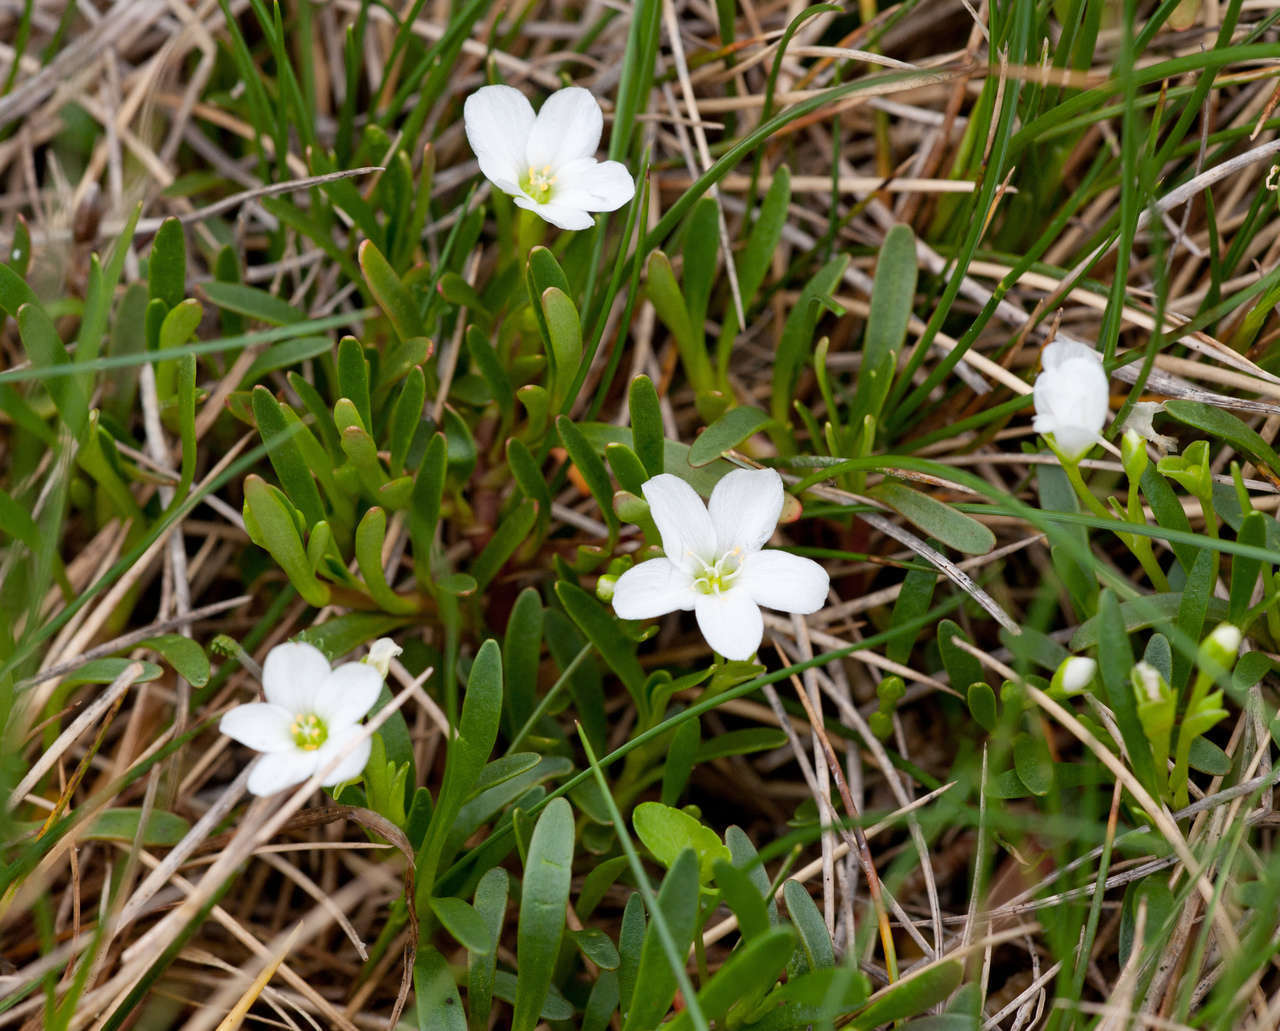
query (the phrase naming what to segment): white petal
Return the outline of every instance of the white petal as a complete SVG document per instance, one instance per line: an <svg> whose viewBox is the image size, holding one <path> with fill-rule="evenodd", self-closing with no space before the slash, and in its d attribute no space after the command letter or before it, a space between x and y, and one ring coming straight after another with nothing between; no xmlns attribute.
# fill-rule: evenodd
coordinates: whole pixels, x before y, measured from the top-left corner
<svg viewBox="0 0 1280 1031"><path fill-rule="evenodd" d="M534 112L528 100L520 91L506 85L489 85L481 88L467 98L464 105L464 123L467 139L478 159L482 173L505 193L519 193L518 183L525 169L524 158L529 135L535 120Z"/></svg>
<svg viewBox="0 0 1280 1031"><path fill-rule="evenodd" d="M603 123L603 115L599 104L589 91L580 87L568 87L553 93L542 106L528 134L525 154L528 166L539 169L548 166L555 172L575 159L594 156L599 145Z"/></svg>
<svg viewBox="0 0 1280 1031"><path fill-rule="evenodd" d="M1054 443L1059 451L1069 458L1078 458L1085 454L1098 439L1098 434L1080 426L1069 424L1063 424L1053 431Z"/></svg>
<svg viewBox="0 0 1280 1031"><path fill-rule="evenodd" d="M829 584L828 573L818 562L780 550L768 549L749 556L744 565L734 586L743 586L758 605L780 611L799 614L808 614L820 610L826 603Z"/></svg>
<svg viewBox="0 0 1280 1031"><path fill-rule="evenodd" d="M367 738L355 746L322 781L323 786L331 786L355 778L364 770L371 752L371 740ZM332 737L313 753L316 759L315 770L322 770L341 753L347 750L354 736L360 732L360 728L356 726L350 728L348 732Z"/></svg>
<svg viewBox="0 0 1280 1031"><path fill-rule="evenodd" d="M583 158L572 162L557 170L552 202L581 208L587 211L613 211L625 204L635 195L635 182L625 166L615 161L598 162L591 158Z"/></svg>
<svg viewBox="0 0 1280 1031"><path fill-rule="evenodd" d="M759 608L748 592L736 586L718 594L698 595L695 610L697 622L706 641L714 650L730 660L747 660L758 650L763 636L763 619Z"/></svg>
<svg viewBox="0 0 1280 1031"><path fill-rule="evenodd" d="M666 558L655 558L628 569L620 576L615 585L612 603L617 615L625 619L643 619L655 617L677 610L693 610L697 596L693 590L691 576Z"/></svg>
<svg viewBox="0 0 1280 1031"><path fill-rule="evenodd" d="M220 732L249 747L262 752L277 752L296 747L289 732L295 715L282 706L266 703L250 703L233 708L225 713L218 724Z"/></svg>
<svg viewBox="0 0 1280 1031"><path fill-rule="evenodd" d="M1041 357L1042 367L1047 370L1054 370L1070 360L1084 359L1100 364L1101 358L1095 350L1082 342L1068 338L1056 337L1044 350Z"/></svg>
<svg viewBox="0 0 1280 1031"><path fill-rule="evenodd" d="M324 655L312 645L300 642L287 642L276 646L269 652L263 667L263 685L267 700L296 714L311 712L315 694L330 674L330 665Z"/></svg>
<svg viewBox="0 0 1280 1031"><path fill-rule="evenodd" d="M694 555L705 561L714 561L716 554L716 537L711 518L701 499L688 483L672 474L661 474L646 481L642 486L642 492L650 507L650 511L660 535L665 556L682 569L690 570L690 560Z"/></svg>
<svg viewBox="0 0 1280 1031"><path fill-rule="evenodd" d="M377 700L382 684L382 678L376 668L366 663L357 662L342 665L333 670L317 693L315 700L315 713L325 721L332 733L341 728L355 723L367 714Z"/></svg>
<svg viewBox="0 0 1280 1031"><path fill-rule="evenodd" d="M587 210L556 202L541 204L521 193L513 198L517 206L535 213L551 224L566 230L580 230L590 228L594 225L594 220Z"/></svg>
<svg viewBox="0 0 1280 1031"><path fill-rule="evenodd" d="M257 759L251 771L247 785L250 792L260 796L270 795L304 781L314 773L316 768L315 757L318 752L308 752L296 750L264 754Z"/></svg>
<svg viewBox="0 0 1280 1031"><path fill-rule="evenodd" d="M709 504L710 517L716 532L717 552L727 554L736 548L745 553L758 551L773 534L782 510L784 495L782 477L773 469L754 470L735 469L723 477L715 486Z"/></svg>

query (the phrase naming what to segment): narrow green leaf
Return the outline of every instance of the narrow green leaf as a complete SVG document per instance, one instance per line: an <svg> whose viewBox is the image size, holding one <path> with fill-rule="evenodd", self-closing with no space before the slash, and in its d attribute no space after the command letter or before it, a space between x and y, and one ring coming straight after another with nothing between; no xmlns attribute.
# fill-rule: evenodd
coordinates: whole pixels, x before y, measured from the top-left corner
<svg viewBox="0 0 1280 1031"><path fill-rule="evenodd" d="M413 546L415 567L420 585L431 584L431 550L437 527L447 471L447 442L442 434L436 433L431 438L416 476L408 516L409 531Z"/></svg>
<svg viewBox="0 0 1280 1031"><path fill-rule="evenodd" d="M153 809L150 813L144 827L142 820L143 812L142 808L109 808L98 814L89 824L83 834L84 839L117 841L133 843L145 848L162 847L171 847L179 843L191 828L189 822L178 815L166 811Z"/></svg>
<svg viewBox="0 0 1280 1031"><path fill-rule="evenodd" d="M909 226L897 223L888 231L878 256L863 349L863 375L859 377L853 400L849 408L848 423L859 426L865 416L872 415L879 423L882 407L890 389L890 377L902 350L913 305L918 272L914 234ZM876 370L880 375L873 377L865 375L867 370Z"/></svg>
<svg viewBox="0 0 1280 1031"><path fill-rule="evenodd" d="M637 987L623 1025L623 1031L647 1031L656 1027L669 1010L677 989L677 979L655 926L651 924L646 932L636 979ZM682 959L688 953L696 928L699 905L698 862L693 850L685 850L674 860L657 894L657 907L668 927L678 956Z"/></svg>
<svg viewBox="0 0 1280 1031"><path fill-rule="evenodd" d="M1034 796L1046 796L1054 783L1054 764L1046 743L1042 737L1037 734L1020 733L1015 737L1013 747L1015 769L1021 781Z"/></svg>
<svg viewBox="0 0 1280 1031"><path fill-rule="evenodd" d="M148 261L149 298L162 300L169 310L181 303L185 295L186 247L182 223L175 217L169 217L163 221L154 239Z"/></svg>
<svg viewBox="0 0 1280 1031"><path fill-rule="evenodd" d="M539 515L539 505L535 502L516 504L498 526L491 538L470 568L470 575L475 579L478 589L482 590L498 573L518 547L525 541Z"/></svg>
<svg viewBox="0 0 1280 1031"><path fill-rule="evenodd" d="M544 614L541 597L537 588L530 586L520 592L512 609L503 641L504 677L507 685L506 700L506 712L508 736L514 735L534 711L543 638Z"/></svg>
<svg viewBox="0 0 1280 1031"><path fill-rule="evenodd" d="M404 473L406 458L415 434L423 418L423 407L425 399L425 377L421 368L416 366L409 371L396 398L387 430L387 444L390 454L390 469L392 477L397 477Z"/></svg>
<svg viewBox="0 0 1280 1031"><path fill-rule="evenodd" d="M210 675L210 665L204 650L198 642L179 634L165 634L142 641L138 646L155 650L185 679L194 687L202 687L208 682Z"/></svg>
<svg viewBox="0 0 1280 1031"><path fill-rule="evenodd" d="M369 289L402 341L427 336L417 305L407 287L371 240L365 240L360 245L358 255L359 262Z"/></svg>
<svg viewBox="0 0 1280 1031"><path fill-rule="evenodd" d="M1098 617L1098 664L1108 703L1114 713L1135 774L1150 791L1155 790L1155 774L1150 747L1137 713L1136 702L1129 679L1129 672L1133 664L1133 656L1125 623L1114 594L1109 590L1104 590L1100 597Z"/></svg>
<svg viewBox="0 0 1280 1031"><path fill-rule="evenodd" d="M161 325L159 337L159 351L176 349L186 343L191 339L199 325L203 314L203 306L193 298L182 301L168 312Z"/></svg>
<svg viewBox="0 0 1280 1031"><path fill-rule="evenodd" d="M448 748L443 779L427 835L416 859L418 903L421 913L433 893L437 870L445 842L462 805L477 781L492 751L497 735L502 708L503 682L500 650L496 641L489 639L481 646L473 662L464 696L458 732Z"/></svg>
<svg viewBox="0 0 1280 1031"><path fill-rule="evenodd" d="M661 250L655 250L650 254L647 264L647 293L659 316L675 338L685 371L697 392L712 390L716 387L701 325L696 326L691 322L684 297L677 283L668 258Z"/></svg>
<svg viewBox="0 0 1280 1031"><path fill-rule="evenodd" d="M635 378L630 385L628 398L634 450L650 477L662 474L664 467L664 432L658 395L650 378L642 375Z"/></svg>
<svg viewBox="0 0 1280 1031"><path fill-rule="evenodd" d="M795 387L800 370L811 357L814 331L823 308L834 306L831 295L848 265L849 255L840 253L815 274L802 290L783 328L774 363L771 414L778 425L785 425L791 408Z"/></svg>
<svg viewBox="0 0 1280 1031"><path fill-rule="evenodd" d="M362 345L355 338L348 336L339 341L337 369L340 395L354 403L364 429L372 434L373 426L371 408L369 371Z"/></svg>
<svg viewBox="0 0 1280 1031"><path fill-rule="evenodd" d="M661 804L675 807L687 784L697 759L700 740L700 725L698 719L692 719L680 725L672 737L662 769Z"/></svg>
<svg viewBox="0 0 1280 1031"><path fill-rule="evenodd" d="M686 229L683 253L683 293L690 323L697 333L705 323L709 299L717 268L717 251L719 244L719 209L715 197L707 195L699 200L689 218Z"/></svg>
<svg viewBox="0 0 1280 1031"><path fill-rule="evenodd" d="M553 406L560 407L581 361L582 349L582 339L580 319L576 308L569 296L553 286L542 293L540 300L548 335L548 354L551 376L551 398Z"/></svg>
<svg viewBox="0 0 1280 1031"><path fill-rule="evenodd" d="M281 406L266 387L258 386L253 390L252 403L255 420L264 443L267 447L269 459L287 495L302 513L309 527L325 518L325 510L310 467L305 460L289 424L281 410Z"/></svg>
<svg viewBox="0 0 1280 1031"><path fill-rule="evenodd" d="M397 595L386 580L381 562L386 529L386 514L382 508L374 506L367 511L357 527L355 535L355 553L359 570L370 595L385 612L396 614L407 614L417 611L417 606L412 600Z"/></svg>
<svg viewBox="0 0 1280 1031"><path fill-rule="evenodd" d="M694 441L689 449L689 464L695 467L706 466L773 422L770 416L761 410L747 406L739 406L728 411L704 430Z"/></svg>
<svg viewBox="0 0 1280 1031"><path fill-rule="evenodd" d="M316 579L302 543L297 524L285 501L259 477L250 474L244 485L245 500L244 515L251 538L267 550L308 603L317 607L328 604L330 592L327 586Z"/></svg>
<svg viewBox="0 0 1280 1031"><path fill-rule="evenodd" d="M616 619L602 608L599 603L582 589L568 582L556 582L555 590L566 612L596 648L604 660L623 682L636 704L642 719L647 718L648 704L644 694L645 674L634 654L634 646L625 635L619 633Z"/></svg>
<svg viewBox="0 0 1280 1031"><path fill-rule="evenodd" d="M200 284L200 289L218 308L236 313L254 320L276 326L286 326L305 321L306 314L274 294L245 284L213 280Z"/></svg>
<svg viewBox="0 0 1280 1031"><path fill-rule="evenodd" d="M477 326L469 326L465 336L470 357L486 384L503 420L504 427L514 417L514 390L507 372L484 333Z"/></svg>
<svg viewBox="0 0 1280 1031"><path fill-rule="evenodd" d="M1217 551L1207 548L1200 551L1187 573L1187 578L1182 590L1176 625L1184 640L1198 643L1201 637L1209 604L1217 580L1220 555ZM1194 654L1188 654L1187 648L1175 648L1173 652L1171 685L1177 691L1188 681L1194 660Z"/></svg>
<svg viewBox="0 0 1280 1031"><path fill-rule="evenodd" d="M959 985L963 977L963 964L959 961L944 961L932 964L875 993L867 1007L857 1014L848 1026L859 1031L869 1031L926 1011L949 996Z"/></svg>
<svg viewBox="0 0 1280 1031"><path fill-rule="evenodd" d="M556 421L557 431L571 459L582 475L610 530L610 548L617 532L618 522L612 507L612 488L603 462L587 441L577 426L566 416L559 416Z"/></svg>
<svg viewBox="0 0 1280 1031"><path fill-rule="evenodd" d="M481 955L493 953L496 947L496 939L488 924L479 912L464 900L451 897L431 898L429 906L447 932L459 943L471 952Z"/></svg>
<svg viewBox="0 0 1280 1031"><path fill-rule="evenodd" d="M484 953L470 952L468 958L468 1012L471 1031L483 1031L488 1027L492 1004L497 955L496 948ZM474 906L482 919L492 940L496 942L501 935L509 891L509 876L503 867L493 867L480 878L475 891Z"/></svg>
<svg viewBox="0 0 1280 1031"><path fill-rule="evenodd" d="M834 948L823 917L806 888L800 882L789 878L783 884L783 895L793 923L799 933L801 953L805 960L798 973L832 967L835 963Z"/></svg>
<svg viewBox="0 0 1280 1031"><path fill-rule="evenodd" d="M770 923L764 900L758 888L747 874L730 862L718 860L713 864L714 882L721 892L722 899L738 919L739 930L743 938L748 941L769 932Z"/></svg>
<svg viewBox="0 0 1280 1031"><path fill-rule="evenodd" d="M512 1031L532 1031L539 1018L551 984L565 923L571 880L575 833L572 810L566 798L555 798L547 805L537 821L530 844L523 883L517 938L517 964L520 971L512 1021Z"/></svg>
<svg viewBox="0 0 1280 1031"><path fill-rule="evenodd" d="M448 963L438 950L429 945L420 945L414 963L414 988L418 1031L468 1031L461 1000Z"/></svg>
<svg viewBox="0 0 1280 1031"><path fill-rule="evenodd" d="M881 501L925 532L948 546L969 554L987 554L995 545L995 535L985 526L969 516L954 509L933 497L892 480L885 481L867 489L867 493Z"/></svg>
<svg viewBox="0 0 1280 1031"><path fill-rule="evenodd" d="M698 993L698 1001L705 1017L720 1026L732 1006L753 988L774 984L795 948L796 936L788 926L766 930L735 951ZM692 1018L687 1010L678 1015L676 1019L663 1025L664 1031L693 1031Z"/></svg>

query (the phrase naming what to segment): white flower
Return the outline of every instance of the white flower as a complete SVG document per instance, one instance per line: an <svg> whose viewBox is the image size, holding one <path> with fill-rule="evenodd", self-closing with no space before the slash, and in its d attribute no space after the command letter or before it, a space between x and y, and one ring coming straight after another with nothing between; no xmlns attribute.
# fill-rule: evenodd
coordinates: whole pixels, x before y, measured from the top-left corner
<svg viewBox="0 0 1280 1031"><path fill-rule="evenodd" d="M490 84L470 95L463 106L466 136L479 161L481 171L495 186L515 198L515 203L563 229L586 229L594 224L589 212L614 211L632 198L636 185L625 167L617 161L596 162L594 155L599 145L603 122L601 107L589 91L579 87L566 87L549 96L536 116L527 98L513 87Z"/></svg>
<svg viewBox="0 0 1280 1031"><path fill-rule="evenodd" d="M362 660L377 670L383 679L387 677L391 660L402 654L403 650L391 638L377 638L371 646L368 655Z"/></svg>
<svg viewBox="0 0 1280 1031"><path fill-rule="evenodd" d="M1043 370L1034 383L1035 431L1052 435L1057 449L1069 458L1080 458L1097 439L1108 414L1108 380L1097 352L1081 342L1058 338L1046 347L1042 355Z"/></svg>
<svg viewBox="0 0 1280 1031"><path fill-rule="evenodd" d="M643 562L622 574L615 585L612 604L619 617L640 620L679 610L694 611L700 630L712 648L730 660L748 660L757 650L764 634L761 607L808 615L824 605L829 585L828 575L818 563L780 550L761 550L772 534L782 510L784 495L782 480L775 470L740 470L731 471L716 484L707 507L685 481L665 473L645 482L643 492L662 540L665 557Z"/></svg>
<svg viewBox="0 0 1280 1031"><path fill-rule="evenodd" d="M363 770L372 748L368 738L350 748L352 738L360 733L360 720L376 702L383 679L375 667L364 662L348 663L332 669L323 654L312 645L290 641L272 648L263 666L263 685L267 701L244 704L225 713L219 724L222 733L264 754L259 758L250 775L247 789L256 795L269 795L301 782L328 766L340 753L348 753L322 781L327 787L355 777Z"/></svg>

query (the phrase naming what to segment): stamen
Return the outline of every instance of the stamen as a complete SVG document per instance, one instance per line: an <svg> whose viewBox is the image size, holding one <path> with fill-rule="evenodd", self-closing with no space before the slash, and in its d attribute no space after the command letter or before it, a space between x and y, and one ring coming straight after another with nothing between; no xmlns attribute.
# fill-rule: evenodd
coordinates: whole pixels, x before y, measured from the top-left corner
<svg viewBox="0 0 1280 1031"><path fill-rule="evenodd" d="M319 748L327 740L328 732L324 721L314 714L297 715L290 728L290 733L297 747L306 751L313 751Z"/></svg>

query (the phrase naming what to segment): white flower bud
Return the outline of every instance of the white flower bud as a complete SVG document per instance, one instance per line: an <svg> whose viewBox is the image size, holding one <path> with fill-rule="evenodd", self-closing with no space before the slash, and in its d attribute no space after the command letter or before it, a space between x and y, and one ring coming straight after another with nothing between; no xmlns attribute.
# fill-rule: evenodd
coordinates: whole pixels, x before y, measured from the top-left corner
<svg viewBox="0 0 1280 1031"><path fill-rule="evenodd" d="M389 638L379 638L370 646L370 650L364 661L378 670L383 679L387 677L391 660L401 654L403 649Z"/></svg>
<svg viewBox="0 0 1280 1031"><path fill-rule="evenodd" d="M1202 643L1199 650L1199 661L1201 668L1215 676L1220 672L1231 670L1238 656L1242 640L1241 631L1236 626L1225 622L1218 625Z"/></svg>
<svg viewBox="0 0 1280 1031"><path fill-rule="evenodd" d="M1053 688L1067 695L1077 694L1085 690L1093 680L1097 670L1097 664L1094 659L1083 656L1071 656L1062 662L1055 673L1051 684Z"/></svg>
<svg viewBox="0 0 1280 1031"><path fill-rule="evenodd" d="M1162 677L1157 669L1145 661L1141 661L1133 667L1131 679L1136 689L1140 688L1145 694L1148 701L1160 701L1162 694Z"/></svg>

